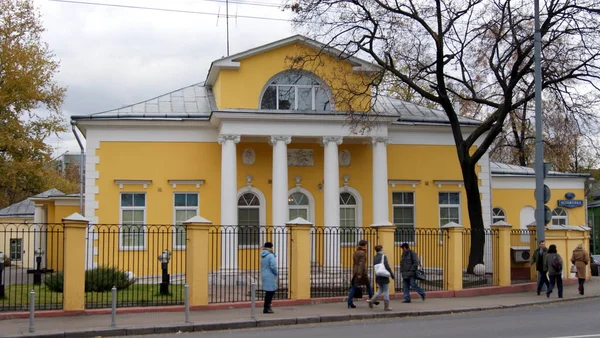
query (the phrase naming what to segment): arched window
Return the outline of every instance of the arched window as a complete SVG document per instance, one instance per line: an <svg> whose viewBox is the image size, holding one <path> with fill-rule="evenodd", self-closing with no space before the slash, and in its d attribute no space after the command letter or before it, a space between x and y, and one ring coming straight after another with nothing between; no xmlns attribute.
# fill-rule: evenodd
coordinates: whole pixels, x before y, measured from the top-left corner
<svg viewBox="0 0 600 338"><path fill-rule="evenodd" d="M552 211L552 225L567 225L568 223L568 215L565 209L558 207Z"/></svg>
<svg viewBox="0 0 600 338"><path fill-rule="evenodd" d="M238 246L260 246L260 201L258 196L253 193L243 193L238 200Z"/></svg>
<svg viewBox="0 0 600 338"><path fill-rule="evenodd" d="M328 91L317 77L308 72L302 71L289 71L277 75L269 81L263 92L260 103L260 109L284 110L315 111L327 111L332 110Z"/></svg>
<svg viewBox="0 0 600 338"><path fill-rule="evenodd" d="M505 212L502 208L496 207L492 209L492 223L495 223L501 221L506 222L506 216Z"/></svg>
<svg viewBox="0 0 600 338"><path fill-rule="evenodd" d="M295 192L290 194L288 198L289 220L293 220L299 217L303 218L305 220L309 220L309 199L304 193L300 192Z"/></svg>
<svg viewBox="0 0 600 338"><path fill-rule="evenodd" d="M340 209L340 229L341 233L340 236L340 240L342 245L355 244L357 240L356 233L357 219L357 205L356 198L350 193L346 192L342 192L339 197Z"/></svg>

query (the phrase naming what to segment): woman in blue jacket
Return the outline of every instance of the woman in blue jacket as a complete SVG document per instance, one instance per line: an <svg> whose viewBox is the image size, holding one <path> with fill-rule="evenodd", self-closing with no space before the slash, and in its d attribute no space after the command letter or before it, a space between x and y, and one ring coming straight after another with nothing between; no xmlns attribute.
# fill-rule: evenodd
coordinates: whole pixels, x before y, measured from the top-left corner
<svg viewBox="0 0 600 338"><path fill-rule="evenodd" d="M276 258L275 254L273 252L273 244L270 242L266 242L261 253L261 271L262 289L265 293L263 313L267 314L272 313L271 304L274 294L277 289L277 278L278 274Z"/></svg>

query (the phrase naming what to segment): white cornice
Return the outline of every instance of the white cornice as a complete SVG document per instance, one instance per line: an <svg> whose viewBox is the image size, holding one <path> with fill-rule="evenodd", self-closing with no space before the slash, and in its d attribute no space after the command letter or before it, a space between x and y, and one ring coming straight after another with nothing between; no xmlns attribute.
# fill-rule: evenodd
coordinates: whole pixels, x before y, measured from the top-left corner
<svg viewBox="0 0 600 338"><path fill-rule="evenodd" d="M397 185L412 185L413 189L414 188L422 181L420 180L399 180L389 179L388 182L392 187L393 188Z"/></svg>
<svg viewBox="0 0 600 338"><path fill-rule="evenodd" d="M199 180L168 180L168 183L172 185L173 190L174 189L178 186L176 185L195 185L197 189L198 188L205 183L205 180L201 179L197 179Z"/></svg>
<svg viewBox="0 0 600 338"><path fill-rule="evenodd" d="M445 185L455 185L459 187L457 188L462 188L463 184L464 184L462 180L434 180L433 182L439 187L437 188L441 188Z"/></svg>
<svg viewBox="0 0 600 338"><path fill-rule="evenodd" d="M137 180L119 179L115 179L114 181L119 187L121 189L126 185L142 185L144 189L146 189L148 185L152 183L152 180Z"/></svg>

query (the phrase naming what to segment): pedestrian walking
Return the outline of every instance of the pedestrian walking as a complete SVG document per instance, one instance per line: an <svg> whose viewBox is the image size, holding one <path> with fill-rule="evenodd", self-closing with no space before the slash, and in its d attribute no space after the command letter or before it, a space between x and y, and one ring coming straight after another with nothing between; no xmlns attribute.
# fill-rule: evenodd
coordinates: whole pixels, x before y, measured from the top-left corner
<svg viewBox="0 0 600 338"><path fill-rule="evenodd" d="M546 258L547 252L546 244L544 240L539 240L539 247L535 250L531 260L531 265L536 265L536 270L538 274L537 291L537 295L539 296L541 292L543 285L546 285L547 291L549 287L549 281L547 277L547 271L544 266L544 262Z"/></svg>
<svg viewBox="0 0 600 338"><path fill-rule="evenodd" d="M372 308L375 301L377 297L383 294L384 298L384 311L391 311L389 303L390 302L389 295L389 291L390 277L395 280L395 277L389 265L388 259L383 250L383 246L378 244L375 248L376 253L377 253L373 260L376 276L376 283L378 287L378 291L367 301L369 303L369 307ZM380 273L377 268L379 264L383 264L383 266L388 273Z"/></svg>
<svg viewBox="0 0 600 338"><path fill-rule="evenodd" d="M549 286L546 293L548 298L552 292L555 285L557 286L558 294L558 298L563 298L563 288L562 275L564 263L562 258L557 252L556 245L553 244L549 246L546 257L544 261L544 269L548 272L549 280Z"/></svg>
<svg viewBox="0 0 600 338"><path fill-rule="evenodd" d="M587 266L589 262L589 254L583 249L583 245L580 243L573 251L571 259L571 262L575 265L576 269L576 276L578 280L579 287L578 288L580 295L584 295L584 285L587 275Z"/></svg>
<svg viewBox="0 0 600 338"><path fill-rule="evenodd" d="M266 242L263 247L261 254L261 272L262 288L265 293L263 313L268 314L274 313L271 307L272 300L275 292L277 289L277 278L278 274L276 256L273 252L273 244L270 242Z"/></svg>
<svg viewBox="0 0 600 338"><path fill-rule="evenodd" d="M348 297L347 303L349 308L356 308L353 302L353 299L357 289L361 287L361 285L365 285L368 293L369 299L373 297L373 292L370 284L370 280L367 273L366 258L366 253L368 242L365 240L360 240L357 248L353 256L353 275L351 281L351 285ZM377 302L371 303L377 305Z"/></svg>
<svg viewBox="0 0 600 338"><path fill-rule="evenodd" d="M425 291L416 284L415 279L415 274L420 265L418 256L415 252L411 250L408 243L403 243L401 246L403 253L401 259L401 263L400 270L402 275L403 283L404 300L403 303L411 303L410 290L411 287L420 295L423 301L425 301L426 295Z"/></svg>

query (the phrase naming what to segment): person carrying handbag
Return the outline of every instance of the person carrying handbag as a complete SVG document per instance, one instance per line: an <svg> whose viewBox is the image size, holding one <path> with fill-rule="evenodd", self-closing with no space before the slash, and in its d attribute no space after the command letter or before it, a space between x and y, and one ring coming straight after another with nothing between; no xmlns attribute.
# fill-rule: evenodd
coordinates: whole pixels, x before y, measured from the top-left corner
<svg viewBox="0 0 600 338"><path fill-rule="evenodd" d="M390 300L389 297L389 291L390 277L395 280L395 277L391 269L387 258L384 253L382 244L375 246L376 255L373 260L376 277L376 283L378 287L378 290L373 297L367 300L370 308L373 308L373 304L378 296L382 294L384 295L384 311L390 311L392 310L389 305Z"/></svg>
<svg viewBox="0 0 600 338"><path fill-rule="evenodd" d="M401 246L403 253L401 259L400 271L402 275L403 283L403 287L404 299L403 303L411 303L410 290L411 287L420 295L423 301L425 301L426 295L425 291L416 284L415 279L416 273L419 268L419 259L416 253L411 250L408 243L403 243Z"/></svg>

